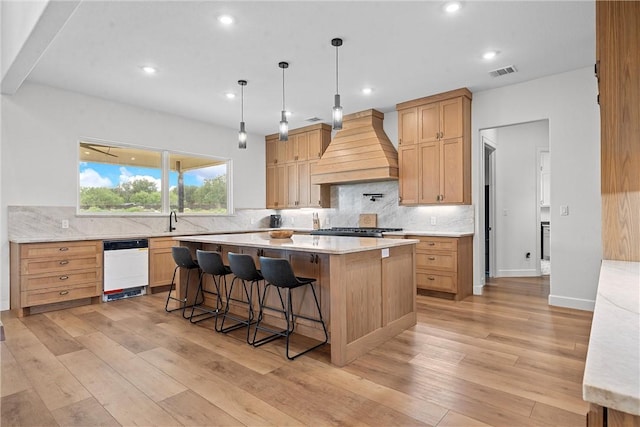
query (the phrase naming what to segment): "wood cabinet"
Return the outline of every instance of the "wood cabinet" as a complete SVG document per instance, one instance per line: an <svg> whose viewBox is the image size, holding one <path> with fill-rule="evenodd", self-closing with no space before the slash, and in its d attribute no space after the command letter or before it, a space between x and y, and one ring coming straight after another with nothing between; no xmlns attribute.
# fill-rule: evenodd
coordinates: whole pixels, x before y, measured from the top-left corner
<svg viewBox="0 0 640 427"><path fill-rule="evenodd" d="M472 264L473 260L472 247L472 236L456 237L441 237L407 236L408 238L421 240L416 247L416 280L417 288L435 296L440 296L460 300L472 294L473 290L473 281Z"/></svg>
<svg viewBox="0 0 640 427"><path fill-rule="evenodd" d="M598 80L601 136L601 162L602 225L603 259L640 262L640 143L640 54L640 1L596 1L596 76Z"/></svg>
<svg viewBox="0 0 640 427"><path fill-rule="evenodd" d="M180 244L171 237L160 237L158 238L149 238L149 286L152 288L166 285L170 285L173 277L173 273L176 265L172 255L172 247Z"/></svg>
<svg viewBox="0 0 640 427"><path fill-rule="evenodd" d="M403 103L397 105L399 142L398 150L399 158L399 201L401 205L436 204L471 204L471 93L464 88Z"/></svg>
<svg viewBox="0 0 640 427"><path fill-rule="evenodd" d="M318 124L289 131L289 140L285 142L279 142L277 134L266 136L266 143L267 150L266 155L267 160L266 179L267 208L276 209L288 208L329 207L330 203L330 186L311 184L311 170L315 166L329 144L331 133L330 125Z"/></svg>
<svg viewBox="0 0 640 427"><path fill-rule="evenodd" d="M11 272L10 276L11 298L11 309L18 309L18 316L29 315L32 307L54 304L58 307L72 301L91 298L92 303L98 302L103 289L103 254L102 241L76 241L70 242L11 244L10 251Z"/></svg>

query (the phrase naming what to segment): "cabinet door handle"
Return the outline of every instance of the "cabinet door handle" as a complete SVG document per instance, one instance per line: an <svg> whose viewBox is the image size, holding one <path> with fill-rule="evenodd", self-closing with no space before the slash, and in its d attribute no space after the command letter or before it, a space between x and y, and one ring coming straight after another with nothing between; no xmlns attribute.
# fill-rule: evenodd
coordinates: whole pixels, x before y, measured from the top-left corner
<svg viewBox="0 0 640 427"><path fill-rule="evenodd" d="M442 196L438 195L436 197L437 202L438 201L440 201L440 197Z"/></svg>
<svg viewBox="0 0 640 427"><path fill-rule="evenodd" d="M69 294L69 291L67 290L63 290L65 291L61 291L60 290L59 295L61 295L61 296Z"/></svg>
<svg viewBox="0 0 640 427"><path fill-rule="evenodd" d="M314 254L311 254L310 257L310 263L314 263L315 262L315 258Z"/></svg>
<svg viewBox="0 0 640 427"><path fill-rule="evenodd" d="M435 242L428 242L428 245L431 246L435 246Z"/></svg>
<svg viewBox="0 0 640 427"><path fill-rule="evenodd" d="M319 257L316 253L315 258L315 263L318 264L319 262Z"/></svg>
<svg viewBox="0 0 640 427"><path fill-rule="evenodd" d="M69 261L67 260L61 260L63 261L59 261L59 265L65 265L69 263Z"/></svg>
<svg viewBox="0 0 640 427"><path fill-rule="evenodd" d="M60 276L59 279L60 280L64 281L65 280L69 279L69 276L65 276L67 275L63 276Z"/></svg>
<svg viewBox="0 0 640 427"><path fill-rule="evenodd" d="M428 276L428 280L434 281L435 279L436 278L432 276Z"/></svg>
<svg viewBox="0 0 640 427"><path fill-rule="evenodd" d="M67 251L70 249L67 247L63 247L59 248L59 251Z"/></svg>
<svg viewBox="0 0 640 427"><path fill-rule="evenodd" d="M278 161L276 158L274 161L274 164L277 164L278 162Z"/></svg>
<svg viewBox="0 0 640 427"><path fill-rule="evenodd" d="M399 138L398 144L401 145L402 143L402 138Z"/></svg>
<svg viewBox="0 0 640 427"><path fill-rule="evenodd" d="M437 258L435 257L428 257L429 260L434 260Z"/></svg>

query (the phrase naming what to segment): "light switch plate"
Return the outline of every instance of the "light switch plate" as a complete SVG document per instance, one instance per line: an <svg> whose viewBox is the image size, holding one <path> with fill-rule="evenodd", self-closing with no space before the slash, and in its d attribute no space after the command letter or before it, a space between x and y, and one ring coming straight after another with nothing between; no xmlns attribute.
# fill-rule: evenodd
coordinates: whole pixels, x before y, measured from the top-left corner
<svg viewBox="0 0 640 427"><path fill-rule="evenodd" d="M437 223L437 217L435 216L431 216L430 219L430 224L432 225L436 225Z"/></svg>
<svg viewBox="0 0 640 427"><path fill-rule="evenodd" d="M382 258L386 258L389 257L389 248L385 248L381 250L381 256Z"/></svg>
<svg viewBox="0 0 640 427"><path fill-rule="evenodd" d="M560 210L560 215L563 216L568 216L569 214L569 209L568 205L561 205Z"/></svg>

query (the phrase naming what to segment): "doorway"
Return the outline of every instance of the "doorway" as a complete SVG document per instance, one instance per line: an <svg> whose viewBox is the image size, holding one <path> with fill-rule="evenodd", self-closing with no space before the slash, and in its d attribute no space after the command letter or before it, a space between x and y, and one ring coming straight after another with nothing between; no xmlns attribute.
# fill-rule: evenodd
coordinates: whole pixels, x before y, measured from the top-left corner
<svg viewBox="0 0 640 427"><path fill-rule="evenodd" d="M548 119L480 130L482 155L481 168L481 177L484 189L479 198L479 240L484 246L480 261L482 265L483 279L498 277L533 277L541 275L541 263L543 255L543 236L542 221L548 218L549 207L542 208L542 197L544 191L549 189L549 175L545 175L546 182L541 179L541 151L549 152L549 137ZM547 197L545 205L550 204Z"/></svg>

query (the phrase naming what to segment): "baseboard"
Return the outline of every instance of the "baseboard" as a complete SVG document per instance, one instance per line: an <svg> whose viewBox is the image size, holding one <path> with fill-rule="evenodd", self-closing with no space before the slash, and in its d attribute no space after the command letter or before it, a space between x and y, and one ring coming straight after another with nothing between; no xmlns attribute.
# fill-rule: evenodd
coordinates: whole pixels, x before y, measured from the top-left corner
<svg viewBox="0 0 640 427"><path fill-rule="evenodd" d="M590 300L574 298L554 295L549 295L548 300L549 305L575 309L589 311L593 311L595 306L595 300Z"/></svg>
<svg viewBox="0 0 640 427"><path fill-rule="evenodd" d="M483 290L484 286L483 284L479 285L474 285L473 288L473 295L481 295L483 294Z"/></svg>
<svg viewBox="0 0 640 427"><path fill-rule="evenodd" d="M495 277L535 277L540 275L537 273L536 269L525 269L503 270L499 269Z"/></svg>

